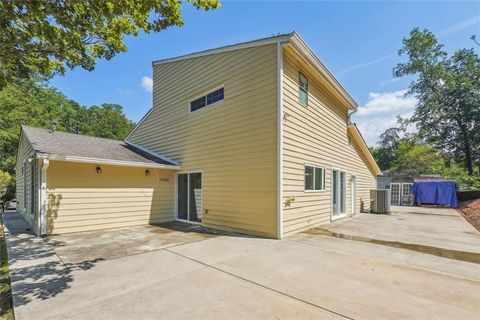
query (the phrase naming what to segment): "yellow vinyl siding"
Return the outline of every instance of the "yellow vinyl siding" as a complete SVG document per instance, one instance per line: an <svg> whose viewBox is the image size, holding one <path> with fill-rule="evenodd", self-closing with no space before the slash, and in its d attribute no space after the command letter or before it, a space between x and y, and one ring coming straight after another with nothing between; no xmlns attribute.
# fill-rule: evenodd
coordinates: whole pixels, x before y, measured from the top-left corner
<svg viewBox="0 0 480 320"><path fill-rule="evenodd" d="M181 163L183 171L202 170L203 205L202 222L206 226L271 237L276 237L277 107L277 45L273 44L198 57L154 66L153 110L143 122L129 137L129 141ZM189 101L222 86L224 87L224 100L215 104L190 113Z"/></svg>
<svg viewBox="0 0 480 320"><path fill-rule="evenodd" d="M145 174L146 168L121 166L101 165L102 173L96 174L96 164L84 164L51 160L47 173L47 234L56 234L157 223L174 219L174 170L149 169L150 177Z"/></svg>
<svg viewBox="0 0 480 320"><path fill-rule="evenodd" d="M299 58L291 48L287 47L284 51L283 72L283 109L285 117L283 125L283 201L293 197L296 200L283 208L283 235L287 236L330 221L331 205L332 168L346 171L347 175L346 194L346 204L347 214L352 212L350 183L352 174L356 176L357 193L356 202L357 213L360 211L360 203L363 202L365 210L369 208L369 190L375 188L375 177L358 147L348 135L347 128L347 110L324 89L313 70ZM326 176L326 190L322 192L304 192L304 164L309 164L324 167ZM303 73L309 80L309 90L308 108L301 104L298 99L299 85L299 72Z"/></svg>
<svg viewBox="0 0 480 320"><path fill-rule="evenodd" d="M33 155L33 149L30 143L22 131L20 136L15 169L16 179L16 190L17 210L33 228L35 223L33 216L35 214L31 212L32 201L34 201L34 197L32 197L31 186L32 165L29 161L24 167L26 160ZM39 164L37 167L37 176L41 168ZM25 182L24 179L24 169L25 171Z"/></svg>

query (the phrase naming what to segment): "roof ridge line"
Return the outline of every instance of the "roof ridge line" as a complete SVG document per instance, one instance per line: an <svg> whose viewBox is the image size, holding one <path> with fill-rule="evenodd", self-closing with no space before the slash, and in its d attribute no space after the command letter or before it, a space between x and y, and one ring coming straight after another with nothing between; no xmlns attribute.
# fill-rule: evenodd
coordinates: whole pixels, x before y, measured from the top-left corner
<svg viewBox="0 0 480 320"><path fill-rule="evenodd" d="M58 133L71 135L87 137L88 138L92 138L106 140L125 143L125 141L124 140L108 138L95 136L85 134L81 134L63 131L51 131L50 129L38 127L31 126L25 125L21 125L21 127L29 128L39 130L45 131L49 131L51 133Z"/></svg>

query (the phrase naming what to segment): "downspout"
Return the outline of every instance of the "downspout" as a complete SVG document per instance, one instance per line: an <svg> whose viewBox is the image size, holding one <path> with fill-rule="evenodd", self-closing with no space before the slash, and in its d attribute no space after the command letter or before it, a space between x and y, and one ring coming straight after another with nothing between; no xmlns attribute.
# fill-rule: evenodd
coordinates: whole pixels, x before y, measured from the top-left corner
<svg viewBox="0 0 480 320"><path fill-rule="evenodd" d="M46 225L47 195L47 171L49 164L49 159L42 159L43 163L42 164L40 186L40 202L41 204L40 209L38 229L38 235L42 237L47 235Z"/></svg>
<svg viewBox="0 0 480 320"><path fill-rule="evenodd" d="M352 124L351 117L352 115L358 111L358 107L356 108L355 109L348 112L347 121L347 125Z"/></svg>

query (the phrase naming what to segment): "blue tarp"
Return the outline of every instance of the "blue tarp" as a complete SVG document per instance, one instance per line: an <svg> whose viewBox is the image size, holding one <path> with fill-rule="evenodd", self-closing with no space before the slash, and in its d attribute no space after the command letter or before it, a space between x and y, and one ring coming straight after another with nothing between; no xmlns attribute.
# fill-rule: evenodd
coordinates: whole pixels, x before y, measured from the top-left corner
<svg viewBox="0 0 480 320"><path fill-rule="evenodd" d="M454 208L458 206L458 203L456 191L456 183L452 181L427 181L423 182L415 182L412 187L412 194L414 195L414 199L415 203L420 203L442 205L446 205Z"/></svg>

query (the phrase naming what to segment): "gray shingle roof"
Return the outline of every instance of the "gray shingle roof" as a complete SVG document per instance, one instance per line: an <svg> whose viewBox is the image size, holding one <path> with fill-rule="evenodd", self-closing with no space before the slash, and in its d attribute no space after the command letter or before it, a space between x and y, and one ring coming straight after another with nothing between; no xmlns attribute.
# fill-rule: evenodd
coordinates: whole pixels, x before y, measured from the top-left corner
<svg viewBox="0 0 480 320"><path fill-rule="evenodd" d="M162 159L128 144L123 141L88 136L57 131L53 132L51 130L32 127L22 125L21 127L23 132L31 144L33 149L40 153L51 154L68 157L73 157L126 162L134 162L139 164L152 165L171 165L176 166L177 164Z"/></svg>

